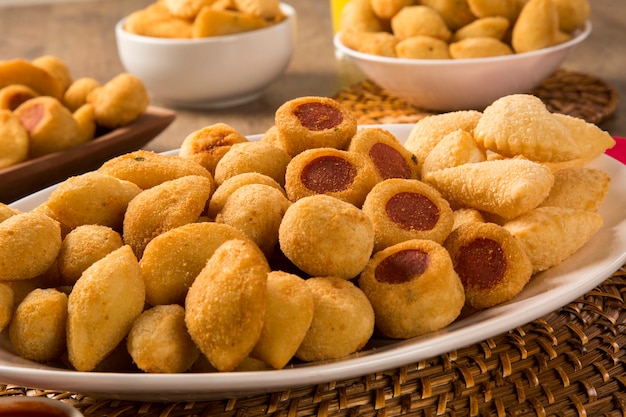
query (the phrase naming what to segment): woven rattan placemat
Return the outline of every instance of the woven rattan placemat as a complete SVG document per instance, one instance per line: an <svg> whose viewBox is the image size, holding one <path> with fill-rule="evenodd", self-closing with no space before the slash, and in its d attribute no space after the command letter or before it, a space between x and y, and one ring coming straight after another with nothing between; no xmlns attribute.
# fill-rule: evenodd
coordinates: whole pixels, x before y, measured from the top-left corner
<svg viewBox="0 0 626 417"><path fill-rule="evenodd" d="M247 398L178 403L149 403L113 400L101 400L71 393L44 391L0 384L0 396L23 395L52 397L73 405L87 416L107 417L274 416L397 416L401 415L461 417L470 416L586 416L622 417L626 415L626 268L622 268L596 288L560 309L529 323L474 345L426 360L362 377Z"/></svg>
<svg viewBox="0 0 626 417"><path fill-rule="evenodd" d="M530 92L542 99L550 111L565 114L582 118L591 123L599 124L613 114L617 105L618 96L616 91L604 81L593 76L578 72L559 69L539 86ZM371 81L364 80L339 91L334 98L340 102L355 114L360 124L374 124L413 123L433 113L416 107L392 95Z"/></svg>

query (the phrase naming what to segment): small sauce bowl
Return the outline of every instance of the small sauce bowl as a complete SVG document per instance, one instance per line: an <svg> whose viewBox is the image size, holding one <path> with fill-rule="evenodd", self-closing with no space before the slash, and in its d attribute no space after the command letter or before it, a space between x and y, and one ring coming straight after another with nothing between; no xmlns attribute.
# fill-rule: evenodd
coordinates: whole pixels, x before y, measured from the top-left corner
<svg viewBox="0 0 626 417"><path fill-rule="evenodd" d="M73 407L58 400L51 399L46 397L34 397L11 396L7 397L0 397L0 417L84 417L80 411Z"/></svg>

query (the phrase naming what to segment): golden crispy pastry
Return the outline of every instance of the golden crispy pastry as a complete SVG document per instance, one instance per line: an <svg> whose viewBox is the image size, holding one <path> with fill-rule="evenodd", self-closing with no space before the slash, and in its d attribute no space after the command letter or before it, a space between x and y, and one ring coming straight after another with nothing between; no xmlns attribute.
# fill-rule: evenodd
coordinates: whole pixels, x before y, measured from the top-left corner
<svg viewBox="0 0 626 417"><path fill-rule="evenodd" d="M414 5L403 8L391 18L391 23L392 33L400 40L419 35L429 36L446 41L450 38L452 33L439 13L433 9L429 7L421 5Z"/></svg>
<svg viewBox="0 0 626 417"><path fill-rule="evenodd" d="M215 168L218 162L231 147L235 143L247 142L248 139L232 127L224 123L216 123L193 132L184 139L181 145L179 152L179 157L190 159L198 163L207 169L211 174L215 174Z"/></svg>
<svg viewBox="0 0 626 417"><path fill-rule="evenodd" d="M217 184L221 184L227 179L239 174L247 172L256 172L269 176L281 185L285 185L285 173L291 158L284 150L266 143L257 141L251 141L233 144L229 150L223 156L216 165L214 178Z"/></svg>
<svg viewBox="0 0 626 417"><path fill-rule="evenodd" d="M64 61L55 56L49 55L43 55L31 61L32 64L48 72L51 76L57 80L62 92L65 92L67 88L71 85L73 80L70 69Z"/></svg>
<svg viewBox="0 0 626 417"><path fill-rule="evenodd" d="M24 212L10 217L0 223L0 281L24 280L34 278L46 272L55 262L61 246L61 233L59 223L46 215L34 212Z"/></svg>
<svg viewBox="0 0 626 417"><path fill-rule="evenodd" d="M0 223L9 218L13 216L22 212L21 210L12 207L4 203L0 203Z"/></svg>
<svg viewBox="0 0 626 417"><path fill-rule="evenodd" d="M351 282L337 277L329 276L309 278L305 282L313 296L314 304L313 319L309 328L297 351L295 356L304 361L316 361L339 358L356 352L363 348L374 332L374 311L369 301L363 292Z"/></svg>
<svg viewBox="0 0 626 417"><path fill-rule="evenodd" d="M77 125L78 130L75 147L94 139L96 133L97 125L96 126L95 109L91 104L85 104L72 113Z"/></svg>
<svg viewBox="0 0 626 417"><path fill-rule="evenodd" d="M404 339L418 336L441 329L453 322L459 315L465 303L464 287L454 269L448 252L438 243L429 240L413 239L396 244L376 253L360 275L358 284L372 304L375 313L376 327L387 337Z"/></svg>
<svg viewBox="0 0 626 417"><path fill-rule="evenodd" d="M121 73L110 80L102 86L94 89L87 96L87 102L94 106L96 118L98 125L109 128L115 128L127 125L143 114L148 107L149 103L149 99L147 91L142 81L137 77L128 73Z"/></svg>
<svg viewBox="0 0 626 417"><path fill-rule="evenodd" d="M250 356L261 360L277 369L283 368L295 354L311 324L314 312L314 303L313 296L304 279L296 275L280 271L271 271L267 277L267 294L265 318L261 335Z"/></svg>
<svg viewBox="0 0 626 417"><path fill-rule="evenodd" d="M287 195L292 202L304 197L319 194L323 194L331 196L354 205L360 208L371 189L380 179L372 161L360 153L339 150L334 148L318 148L306 150L294 157L288 165L285 176L285 188Z"/></svg>
<svg viewBox="0 0 626 417"><path fill-rule="evenodd" d="M522 155L531 160L541 162L559 162L566 161L580 157L582 150L567 128L554 117L538 97L527 94L514 94L497 99L485 109L474 130L474 137L477 143L486 149L507 157Z"/></svg>
<svg viewBox="0 0 626 417"><path fill-rule="evenodd" d="M540 206L553 206L566 207L596 212L604 200L609 188L610 178L608 174L602 170L588 167L583 167L579 168L572 168L560 170L554 173L555 181L550 193Z"/></svg>
<svg viewBox="0 0 626 417"><path fill-rule="evenodd" d="M126 344L128 351L137 367L145 372L152 373L179 373L188 371L199 356L200 352L193 342L187 331L185 323L185 312L183 307L179 305L159 305L144 311L134 322L127 338Z"/></svg>
<svg viewBox="0 0 626 417"><path fill-rule="evenodd" d="M27 131L20 122L19 116L7 109L0 109L0 169L19 163L27 159L29 151L29 135Z"/></svg>
<svg viewBox="0 0 626 417"><path fill-rule="evenodd" d="M261 184L249 184L238 188L229 196L224 205L216 217L215 222L230 225L244 231L249 238L254 241L267 257L271 257L278 242L278 230L284 214L291 203L283 192L273 187Z"/></svg>
<svg viewBox="0 0 626 417"><path fill-rule="evenodd" d="M190 20L174 17L164 2L158 1L150 4L145 8L135 11L128 15L124 25L124 29L131 33L144 36L167 38L192 38L192 23Z"/></svg>
<svg viewBox="0 0 626 417"><path fill-rule="evenodd" d="M512 234L522 244L532 263L534 272L540 272L558 264L573 254L585 244L603 225L603 219L601 215L591 211L558 207L546 207L537 208L514 219L504 224L504 228Z"/></svg>
<svg viewBox="0 0 626 417"><path fill-rule="evenodd" d="M15 304L15 294L12 288L9 284L4 282L0 282L0 332L9 324L13 315Z"/></svg>
<svg viewBox="0 0 626 417"><path fill-rule="evenodd" d="M322 147L330 147L344 150L348 145L350 140L357 130L357 121L355 116L336 100L325 97L309 97L296 98L286 102L279 107L275 114L275 123L278 133L278 139L283 149L292 157L307 149Z"/></svg>
<svg viewBox="0 0 626 417"><path fill-rule="evenodd" d="M48 362L57 359L64 353L66 345L67 301L68 295L51 287L50 289L36 289L29 293L16 308L9 329L9 336L12 346L20 357L42 363Z"/></svg>
<svg viewBox="0 0 626 417"><path fill-rule="evenodd" d="M192 30L192 37L197 38L221 36L256 30L267 26L271 24L263 18L234 10L220 10L209 7L204 7L199 13L193 23Z"/></svg>
<svg viewBox="0 0 626 417"><path fill-rule="evenodd" d="M529 0L521 11L513 27L511 43L514 51L520 53L541 49L555 45L557 41L559 26L559 15L556 5L553 0Z"/></svg>
<svg viewBox="0 0 626 417"><path fill-rule="evenodd" d="M452 206L471 207L507 218L514 218L536 207L547 197L554 182L554 176L548 168L538 163L522 159L508 159L479 162L467 164L426 173L423 180L433 186L449 201Z"/></svg>
<svg viewBox="0 0 626 417"><path fill-rule="evenodd" d="M0 88L15 84L24 85L29 87L40 95L45 95L60 99L63 94L63 90L57 79L45 70L23 59L15 59L11 60L0 60Z"/></svg>
<svg viewBox="0 0 626 417"><path fill-rule="evenodd" d="M13 111L22 103L32 98L39 96L39 94L31 88L25 85L17 84L12 84L0 89L0 109Z"/></svg>
<svg viewBox="0 0 626 417"><path fill-rule="evenodd" d="M162 183L140 193L128 203L123 222L123 240L132 247L137 257L141 259L146 246L153 238L171 229L196 221L204 209L211 193L212 183L207 177L190 175Z"/></svg>
<svg viewBox="0 0 626 417"><path fill-rule="evenodd" d="M528 0L467 0L468 5L472 13L479 18L495 16L501 16L506 17L510 22L515 22L522 8L527 1Z"/></svg>
<svg viewBox="0 0 626 417"><path fill-rule="evenodd" d="M465 130L472 135L475 126L483 113L473 110L462 110L458 111L431 115L417 121L409 134L404 146L418 158L418 164L422 165L429 152L434 148L436 144L448 134L459 129Z"/></svg>
<svg viewBox="0 0 626 417"><path fill-rule="evenodd" d="M476 19L476 17L472 12L466 0L419 0L419 4L430 7L439 13L450 30L454 31L468 24Z"/></svg>
<svg viewBox="0 0 626 417"><path fill-rule="evenodd" d="M556 5L559 17L559 27L562 32L570 33L584 26L586 22L589 18L591 13L591 8L589 0L553 0Z"/></svg>
<svg viewBox="0 0 626 417"><path fill-rule="evenodd" d="M384 31L374 32L359 32L352 30L346 30L341 32L341 40L345 46L363 53L389 57L397 57L396 49L400 40L392 34Z"/></svg>
<svg viewBox="0 0 626 417"><path fill-rule="evenodd" d="M395 47L396 56L399 58L414 59L450 59L451 57L449 51L448 43L442 40L433 37L420 35L407 38L397 43Z"/></svg>
<svg viewBox="0 0 626 417"><path fill-rule="evenodd" d="M386 20L390 19L401 10L404 6L410 6L415 4L415 0L370 0L370 3L372 10L379 19Z"/></svg>
<svg viewBox="0 0 626 417"><path fill-rule="evenodd" d="M267 279L270 268L263 254L253 242L234 239L226 242L216 249L214 253L189 289L185 304L186 308L185 323L194 342L218 371L231 371L247 357L258 341L262 331L266 307Z"/></svg>
<svg viewBox="0 0 626 417"><path fill-rule="evenodd" d="M261 17L264 19L270 20L279 18L282 14L280 7L280 0L232 0L233 3L236 9L242 12L255 16Z"/></svg>
<svg viewBox="0 0 626 417"><path fill-rule="evenodd" d="M64 92L63 103L69 110L73 112L77 110L86 103L88 94L93 90L101 86L100 82L90 77L81 77L72 82Z"/></svg>
<svg viewBox="0 0 626 417"><path fill-rule="evenodd" d="M300 269L312 276L335 276L347 279L357 276L369 260L374 245L374 231L370 220L364 213L353 205L330 196L321 194L302 198L289 207L284 216L279 229L279 244L284 255Z"/></svg>
<svg viewBox="0 0 626 417"><path fill-rule="evenodd" d="M450 254L454 268L461 280L465 289L466 305L476 309L484 309L508 301L517 295L525 286L532 276L533 268L530 260L520 242L501 226L491 223L470 222L462 225L455 229L445 241L444 246Z"/></svg>
<svg viewBox="0 0 626 417"><path fill-rule="evenodd" d="M163 5L168 9L172 16L183 19L190 20L195 19L197 15L203 7L207 6L211 6L216 0L162 0Z"/></svg>
<svg viewBox="0 0 626 417"><path fill-rule="evenodd" d="M498 56L513 55L513 50L507 44L495 38L489 37L471 37L450 44L449 47L450 54L453 59L466 59L492 57Z"/></svg>
<svg viewBox="0 0 626 417"><path fill-rule="evenodd" d="M76 283L68 299L67 345L68 358L72 366L79 371L91 371L122 342L130 330L134 321L143 312L145 300L145 289L137 259L129 246L125 245L91 265Z"/></svg>
<svg viewBox="0 0 626 417"><path fill-rule="evenodd" d="M416 157L404 147L398 139L386 129L378 128L370 128L364 127L358 131L353 137L348 148L348 152L355 152L363 154L372 161L379 175L381 180L392 178L419 179L419 168Z"/></svg>
<svg viewBox="0 0 626 417"><path fill-rule="evenodd" d="M442 243L451 230L454 222L453 213L447 201L432 187L418 180L398 179L390 179L377 184L368 195L362 209L372 223L375 237L374 252L378 251L406 240L415 239L426 239Z"/></svg>
<svg viewBox="0 0 626 417"><path fill-rule="evenodd" d="M368 0L351 0L343 7L340 19L340 27L341 31L369 32L380 32L384 29L381 21L373 10L373 3Z"/></svg>
<svg viewBox="0 0 626 417"><path fill-rule="evenodd" d="M466 131L459 129L444 136L427 155L422 166L422 175L428 172L469 163L481 162L487 159L485 151L477 145L471 134Z"/></svg>
<svg viewBox="0 0 626 417"><path fill-rule="evenodd" d="M502 16L491 16L474 20L470 23L458 29L453 35L451 39L451 42L459 41L467 38L480 37L491 37L502 41L511 25L510 21L506 18Z"/></svg>
<svg viewBox="0 0 626 417"><path fill-rule="evenodd" d="M453 211L454 219L453 230L465 223L472 222L485 222L485 218L481 212L475 209L471 208L460 208Z"/></svg>

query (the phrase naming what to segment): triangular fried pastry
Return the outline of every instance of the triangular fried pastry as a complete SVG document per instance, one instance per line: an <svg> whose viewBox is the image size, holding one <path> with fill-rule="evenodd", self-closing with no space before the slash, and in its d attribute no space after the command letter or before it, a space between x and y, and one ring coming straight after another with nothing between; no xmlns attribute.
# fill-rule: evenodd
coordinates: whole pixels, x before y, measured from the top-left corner
<svg viewBox="0 0 626 417"><path fill-rule="evenodd" d="M608 174L602 170L588 167L580 167L560 170L554 173L555 181L550 193L540 206L555 206L586 210L596 212L605 198L609 188L610 178Z"/></svg>
<svg viewBox="0 0 626 417"><path fill-rule="evenodd" d="M557 8L555 4L552 0L530 0L522 9L513 28L512 35L512 46L516 53L522 53L541 49L555 45L557 41L559 25L559 17Z"/></svg>

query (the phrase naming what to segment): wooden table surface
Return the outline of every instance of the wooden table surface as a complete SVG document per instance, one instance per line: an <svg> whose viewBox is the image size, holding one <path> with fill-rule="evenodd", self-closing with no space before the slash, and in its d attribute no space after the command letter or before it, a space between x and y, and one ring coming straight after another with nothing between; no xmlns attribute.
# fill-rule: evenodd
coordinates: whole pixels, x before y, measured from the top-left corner
<svg viewBox="0 0 626 417"><path fill-rule="evenodd" d="M52 2L44 0L0 0L0 59L26 58L32 59L45 54L55 55L68 63L74 77L89 76L105 82L124 70L118 57L114 33L115 23L124 16L149 4L152 0L93 0ZM333 96L343 88L359 80L361 76L354 68L336 60L334 52L329 4L327 0L285 0L296 8L298 15L296 49L291 62L284 75L272 84L257 101L232 108L216 110L177 110L177 117L174 123L145 147L149 150L162 151L179 147L183 139L191 132L217 122L226 122L244 134L262 133L272 125L275 110L287 100L306 95ZM617 91L620 99L626 95L626 28L622 17L626 15L626 0L593 0L592 5L592 18L593 30L589 38L576 48L565 61L564 68L592 75L605 81ZM626 136L626 104L620 101L614 115L600 126L615 136ZM157 98L153 98L152 105L163 106Z"/></svg>

